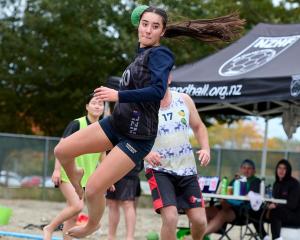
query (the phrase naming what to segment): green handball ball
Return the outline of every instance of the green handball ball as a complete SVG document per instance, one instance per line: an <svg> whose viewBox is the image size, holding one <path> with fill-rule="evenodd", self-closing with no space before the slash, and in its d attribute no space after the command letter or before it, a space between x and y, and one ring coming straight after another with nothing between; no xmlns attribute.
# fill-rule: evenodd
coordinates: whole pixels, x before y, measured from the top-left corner
<svg viewBox="0 0 300 240"><path fill-rule="evenodd" d="M153 231L152 231L148 233L146 237L147 240L159 240L159 236L158 233L157 233Z"/></svg>
<svg viewBox="0 0 300 240"><path fill-rule="evenodd" d="M132 26L138 27L140 20L140 18L141 14L150 6L144 5L139 5L141 6L137 6L132 12L131 17L131 23L134 25Z"/></svg>

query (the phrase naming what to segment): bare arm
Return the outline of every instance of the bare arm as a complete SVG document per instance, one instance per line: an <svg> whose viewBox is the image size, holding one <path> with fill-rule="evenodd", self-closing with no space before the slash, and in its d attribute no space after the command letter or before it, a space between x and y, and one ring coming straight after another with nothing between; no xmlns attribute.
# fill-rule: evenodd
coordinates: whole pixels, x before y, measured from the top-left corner
<svg viewBox="0 0 300 240"><path fill-rule="evenodd" d="M53 171L51 179L52 179L53 184L57 187L58 187L61 181L61 165L58 159L55 159L55 164L54 171Z"/></svg>
<svg viewBox="0 0 300 240"><path fill-rule="evenodd" d="M194 103L192 99L186 94L182 93L182 97L184 100L190 112L189 124L199 145L201 146L201 150L198 151L200 164L206 166L210 161L210 151L208 135L207 129L203 122L202 121Z"/></svg>

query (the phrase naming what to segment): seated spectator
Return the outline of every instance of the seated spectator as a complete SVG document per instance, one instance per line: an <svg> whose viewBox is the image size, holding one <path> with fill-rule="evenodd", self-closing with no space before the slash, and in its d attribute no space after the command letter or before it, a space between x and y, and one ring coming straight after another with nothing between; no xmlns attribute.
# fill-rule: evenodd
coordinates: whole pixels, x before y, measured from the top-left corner
<svg viewBox="0 0 300 240"><path fill-rule="evenodd" d="M253 221L256 230L259 234L261 239L270 239L264 230L263 226L259 226L259 219L263 210L255 211L252 210L248 201L247 202L234 200L222 200L220 206L211 206L206 208L206 212L208 223L206 230L206 234L217 232L227 223L231 223L240 219L242 220L245 218L244 213L242 210L243 207L247 206L249 217L258 221ZM260 186L260 179L255 176L255 163L249 159L245 159L242 163L240 167L240 175L247 178L247 194L250 190L259 194ZM234 179L228 184L232 186L235 179ZM241 178L238 173L235 178Z"/></svg>
<svg viewBox="0 0 300 240"><path fill-rule="evenodd" d="M289 226L300 227L300 184L296 179L291 176L292 170L290 163L286 160L282 158L277 164L275 172L275 182L273 186L273 197L280 199L286 199L288 204L274 204L276 203L269 204L268 208L270 209L269 216L271 224L272 239L280 240L284 239L280 235L282 225L283 226Z"/></svg>

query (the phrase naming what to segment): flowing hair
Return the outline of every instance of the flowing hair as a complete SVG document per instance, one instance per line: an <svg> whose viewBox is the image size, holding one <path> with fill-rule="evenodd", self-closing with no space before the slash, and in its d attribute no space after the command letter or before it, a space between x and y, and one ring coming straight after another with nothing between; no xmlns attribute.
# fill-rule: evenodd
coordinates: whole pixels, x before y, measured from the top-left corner
<svg viewBox="0 0 300 240"><path fill-rule="evenodd" d="M182 22L167 24L168 20L167 15L165 10L156 7L150 6L141 14L141 18L145 12L153 12L161 16L163 20L163 25L165 29L164 37L168 38L172 38L185 36L190 37L203 42L212 43L220 41L228 42L239 36L241 32L244 28L245 20L239 18L239 13L235 12L228 15L210 19L201 19L181 21Z"/></svg>

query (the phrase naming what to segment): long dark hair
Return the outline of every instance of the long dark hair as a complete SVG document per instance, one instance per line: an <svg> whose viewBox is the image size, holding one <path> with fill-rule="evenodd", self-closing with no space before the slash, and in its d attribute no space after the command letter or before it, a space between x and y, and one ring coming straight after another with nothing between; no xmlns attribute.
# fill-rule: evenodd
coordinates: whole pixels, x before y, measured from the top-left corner
<svg viewBox="0 0 300 240"><path fill-rule="evenodd" d="M245 20L239 18L239 16L237 12L228 15L210 19L200 19L183 21L176 23L172 23L168 24L168 17L166 11L160 8L150 6L141 14L140 19L145 12L152 12L157 14L161 16L163 20L163 26L165 30L164 37L169 38L184 36L190 37L196 39L200 41L211 43L221 41L230 41L239 35L242 30L245 23Z"/></svg>
<svg viewBox="0 0 300 240"><path fill-rule="evenodd" d="M286 167L286 173L283 179L283 180L287 180L292 177L292 167L290 163L289 164L288 160L284 159L281 159L277 164L275 170L275 174L276 182L279 182L279 178L277 172L277 168L278 170L279 165L285 165Z"/></svg>

